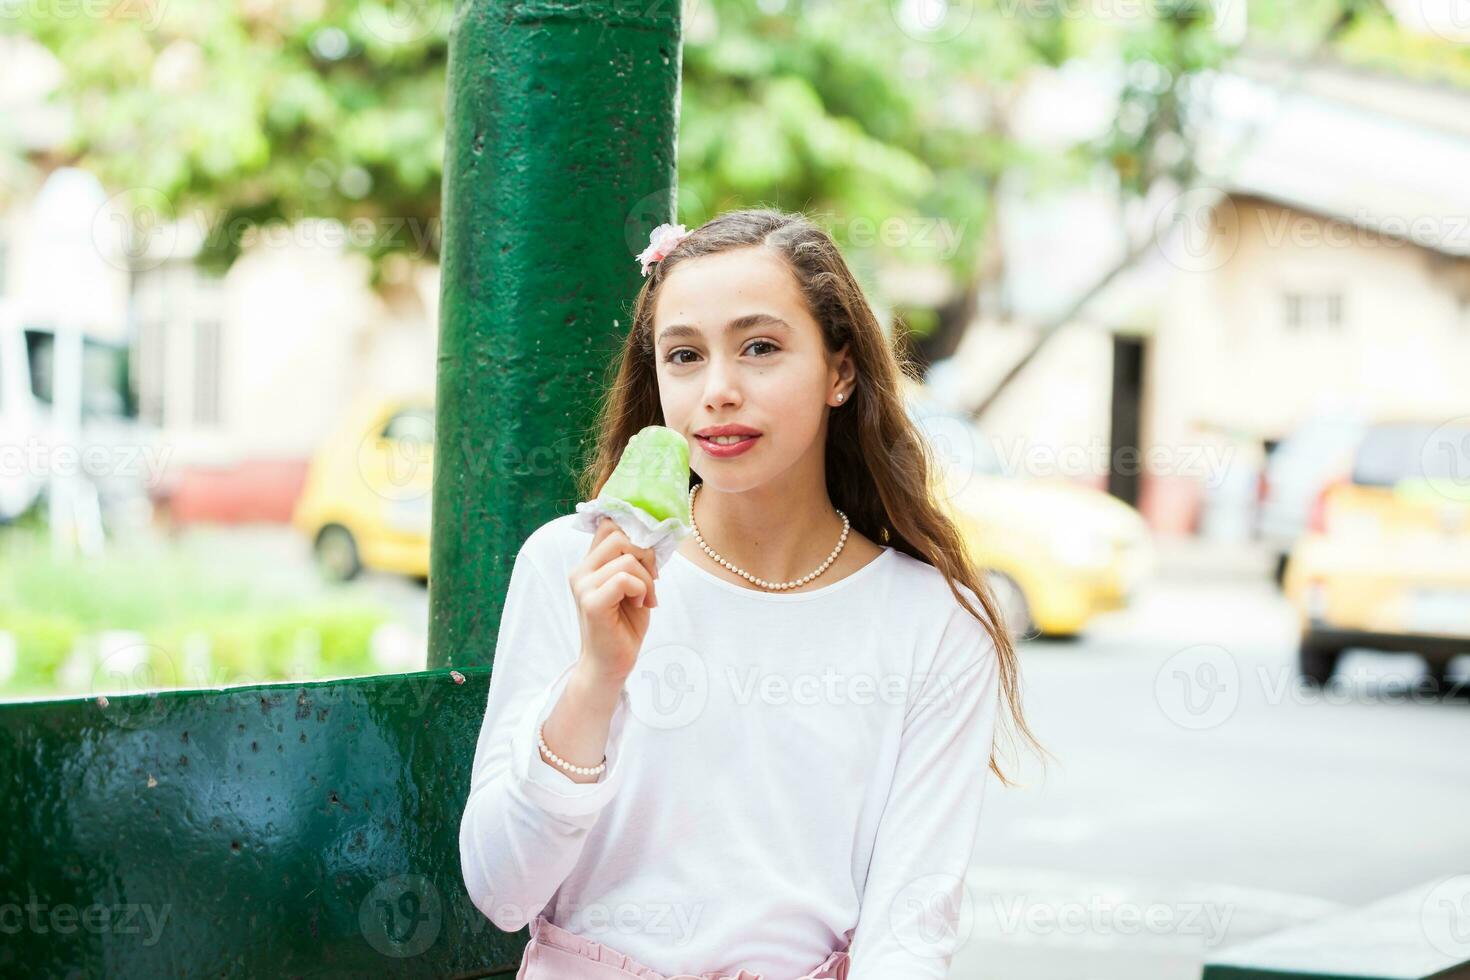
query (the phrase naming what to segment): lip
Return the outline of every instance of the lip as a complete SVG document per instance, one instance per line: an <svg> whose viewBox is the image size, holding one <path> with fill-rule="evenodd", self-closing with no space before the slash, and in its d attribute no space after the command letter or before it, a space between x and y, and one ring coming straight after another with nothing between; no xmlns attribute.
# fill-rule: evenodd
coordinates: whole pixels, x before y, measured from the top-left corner
<svg viewBox="0 0 1470 980"><path fill-rule="evenodd" d="M722 446L714 443L702 435L694 436L695 441L706 454L714 458L729 458L737 456L749 451L760 438L758 433L737 443ZM728 433L737 435L743 433Z"/></svg>
<svg viewBox="0 0 1470 980"><path fill-rule="evenodd" d="M739 435L760 436L760 432L748 426L739 424L729 423L704 428L695 432L696 437L706 437L728 435Z"/></svg>

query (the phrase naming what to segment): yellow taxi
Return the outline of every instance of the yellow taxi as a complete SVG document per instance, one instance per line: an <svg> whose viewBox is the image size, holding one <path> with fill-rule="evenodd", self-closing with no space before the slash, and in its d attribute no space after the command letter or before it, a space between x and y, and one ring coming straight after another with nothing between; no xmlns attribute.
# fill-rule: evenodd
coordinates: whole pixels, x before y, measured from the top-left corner
<svg viewBox="0 0 1470 980"><path fill-rule="evenodd" d="M429 565L429 539L434 430L433 399L428 393L387 398L368 396L355 403L311 459L304 487L294 507L292 524L310 539L317 564L327 578L342 581L355 577L365 568L427 580Z"/></svg>
<svg viewBox="0 0 1470 980"><path fill-rule="evenodd" d="M1098 614L1127 607L1155 565L1148 527L1136 510L1109 494L1062 481L1030 480L998 475L978 475L950 499L951 512L967 542L972 560L987 571L1010 630L1019 635L1069 636L1077 633Z"/></svg>
<svg viewBox="0 0 1470 980"><path fill-rule="evenodd" d="M1069 636L1078 633L1097 615L1126 607L1156 567L1151 531L1137 510L1110 494L1062 478L1046 479L1008 475L997 454L968 419L911 396L911 412L931 446L941 475L942 499L966 540L972 562L986 570L1010 632L1020 636Z"/></svg>
<svg viewBox="0 0 1470 980"><path fill-rule="evenodd" d="M1442 685L1449 660L1459 653L1470 653L1470 417L1447 421L1385 421L1367 427L1354 455L1351 472L1328 484L1319 496L1305 536L1291 549L1283 585L1302 622L1299 667L1303 679L1320 685L1329 682L1345 649L1356 647L1391 653L1410 653L1424 658L1431 681Z"/></svg>

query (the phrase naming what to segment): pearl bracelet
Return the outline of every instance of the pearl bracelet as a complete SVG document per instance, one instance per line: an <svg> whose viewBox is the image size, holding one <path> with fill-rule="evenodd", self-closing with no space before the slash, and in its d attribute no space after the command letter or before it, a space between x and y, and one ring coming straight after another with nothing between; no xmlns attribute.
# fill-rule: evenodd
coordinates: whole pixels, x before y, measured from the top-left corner
<svg viewBox="0 0 1470 980"><path fill-rule="evenodd" d="M543 729L544 723L538 729L538 742L541 750L557 767L572 773L582 775L595 775L601 773L606 767L606 757L597 765L593 767L585 767L572 765L561 758L551 751L544 739Z"/></svg>

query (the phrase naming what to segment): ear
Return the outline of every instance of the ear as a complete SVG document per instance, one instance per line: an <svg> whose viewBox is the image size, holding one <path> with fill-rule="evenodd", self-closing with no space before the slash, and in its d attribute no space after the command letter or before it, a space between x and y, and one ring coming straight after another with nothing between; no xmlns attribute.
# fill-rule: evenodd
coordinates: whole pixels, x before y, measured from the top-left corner
<svg viewBox="0 0 1470 980"><path fill-rule="evenodd" d="M856 378L855 364L850 354L848 344L844 343L842 347L831 355L831 368L829 372L829 389L827 401L829 405L834 407L843 405L851 400Z"/></svg>

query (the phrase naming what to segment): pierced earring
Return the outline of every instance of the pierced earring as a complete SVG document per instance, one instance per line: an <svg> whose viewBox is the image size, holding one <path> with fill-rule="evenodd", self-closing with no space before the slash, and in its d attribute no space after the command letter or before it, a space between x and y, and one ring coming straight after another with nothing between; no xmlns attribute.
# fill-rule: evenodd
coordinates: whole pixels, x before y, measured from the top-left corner
<svg viewBox="0 0 1470 980"><path fill-rule="evenodd" d="M843 401L845 397L845 393L838 393L836 397L839 403Z"/></svg>

